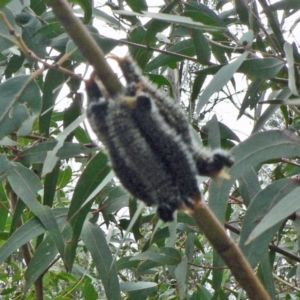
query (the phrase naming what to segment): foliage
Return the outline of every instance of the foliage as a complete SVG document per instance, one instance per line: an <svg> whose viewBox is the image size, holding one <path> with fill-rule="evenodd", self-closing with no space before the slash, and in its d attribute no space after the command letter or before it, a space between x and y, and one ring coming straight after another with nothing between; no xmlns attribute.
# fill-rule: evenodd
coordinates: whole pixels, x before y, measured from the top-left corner
<svg viewBox="0 0 300 300"><path fill-rule="evenodd" d="M159 221L153 209L143 208L139 216L140 206L115 179L104 149L96 147L84 118L84 96L81 74L89 72L85 60L43 1L35 0L1 1L0 30L0 92L2 104L0 115L0 171L2 183L0 187L0 225L1 299L19 299L24 294L26 299L235 299L246 299L244 292L239 290L231 274L188 215L178 211L177 220L167 225ZM298 235L299 231L299 149L299 67L300 63L299 42L294 38L299 22L300 2L292 0L282 0L270 5L265 0L249 1L208 1L166 2L159 11L154 11L149 0L109 2L93 8L90 0L70 1L99 46L105 54L121 52L119 45L127 45L130 53L142 70L159 86L168 87L175 99L181 93L182 105L189 117L197 139L205 145L230 149L236 161L230 171L231 179L216 183L203 179L203 194L213 212L226 227L249 261L273 299L298 299L300 291L296 286L299 279ZM213 114L224 104L231 107L235 119L249 118L253 127L242 129L247 137L242 140L229 126L219 121ZM131 220L134 220L129 235L125 234ZM120 31L126 38L114 39Z"/></svg>

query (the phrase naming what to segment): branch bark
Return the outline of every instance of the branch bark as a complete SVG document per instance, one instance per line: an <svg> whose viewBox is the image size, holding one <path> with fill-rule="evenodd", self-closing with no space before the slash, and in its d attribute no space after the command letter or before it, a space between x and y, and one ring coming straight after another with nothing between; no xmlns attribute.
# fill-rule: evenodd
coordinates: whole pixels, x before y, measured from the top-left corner
<svg viewBox="0 0 300 300"><path fill-rule="evenodd" d="M253 272L253 270L241 251L238 247L226 233L224 228L205 203L201 200L196 202L193 210L189 209L187 212L192 216L199 227L229 268L236 279L246 292L250 300L271 300L270 296L267 293L262 284Z"/></svg>

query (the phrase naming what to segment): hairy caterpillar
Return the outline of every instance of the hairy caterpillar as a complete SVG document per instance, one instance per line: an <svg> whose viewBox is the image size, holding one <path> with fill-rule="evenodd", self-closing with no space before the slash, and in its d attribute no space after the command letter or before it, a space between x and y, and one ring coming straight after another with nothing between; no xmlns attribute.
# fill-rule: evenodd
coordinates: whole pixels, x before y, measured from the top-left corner
<svg viewBox="0 0 300 300"><path fill-rule="evenodd" d="M161 219L165 221L171 221L173 218L173 212L180 207L182 200L179 190L170 173L167 172L163 163L157 155L152 150L138 128L132 114L132 110L128 104L119 98L113 100L109 99L105 99L96 83L91 81L87 85L87 91L89 98L88 118L94 131L107 148L110 156L113 169L123 185L135 196L143 201L148 205L158 205L158 214Z"/></svg>
<svg viewBox="0 0 300 300"><path fill-rule="evenodd" d="M87 115L93 130L106 147L109 153L113 169L123 185L133 195L143 201L148 205L157 205L158 216L164 221L171 221L175 210L185 205L192 207L195 200L201 200L201 195L196 178L197 174L216 177L224 166L231 166L233 161L230 155L222 150L209 150L196 147L193 143L187 118L179 106L173 103L171 99L162 94L154 85L147 81L129 57L117 60L126 80L127 84L122 93L112 99L103 87L99 87L92 77L86 84L88 103Z"/></svg>
<svg viewBox="0 0 300 300"><path fill-rule="evenodd" d="M166 123L177 132L188 146L193 155L199 175L205 176L209 176L213 178L217 177L219 172L226 166L229 167L234 163L233 159L229 154L229 153L221 149L217 149L213 151L204 147L200 148L193 144L191 136L190 129L186 116L178 104L173 101L168 97L160 92L158 88L143 76L140 70L129 56L123 58L113 57L119 64L127 84L126 88L127 94L133 96L142 92L147 93L151 99L155 102L159 110L159 112L163 117Z"/></svg>

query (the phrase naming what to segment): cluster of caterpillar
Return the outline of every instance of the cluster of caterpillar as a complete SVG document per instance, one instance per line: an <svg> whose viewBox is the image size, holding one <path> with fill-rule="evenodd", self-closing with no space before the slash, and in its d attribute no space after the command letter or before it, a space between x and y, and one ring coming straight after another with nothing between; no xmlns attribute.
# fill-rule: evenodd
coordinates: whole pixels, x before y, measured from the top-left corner
<svg viewBox="0 0 300 300"><path fill-rule="evenodd" d="M86 83L86 87L88 98L87 116L93 130L99 139L107 148L114 171L125 188L134 196L143 201L148 205L157 205L157 211L159 218L166 222L172 221L174 211L184 206L193 207L194 201L201 200L201 195L196 178L198 174L215 178L225 165L229 167L234 163L232 157L225 151L218 149L213 151L195 146L192 140L190 129L186 116L179 106L158 90L158 88L144 78L141 72L130 57L115 58L118 62L127 84L119 95L112 97L108 94L104 87L99 87L92 76Z"/></svg>

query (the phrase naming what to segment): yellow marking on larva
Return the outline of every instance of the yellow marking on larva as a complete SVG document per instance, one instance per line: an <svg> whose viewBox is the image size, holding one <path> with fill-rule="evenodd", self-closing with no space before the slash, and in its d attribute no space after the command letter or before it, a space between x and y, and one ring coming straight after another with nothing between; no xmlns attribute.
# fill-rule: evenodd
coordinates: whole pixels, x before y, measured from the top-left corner
<svg viewBox="0 0 300 300"><path fill-rule="evenodd" d="M124 96L123 96L120 98L122 102L126 103L130 108L133 108L135 105L136 101L136 97Z"/></svg>

